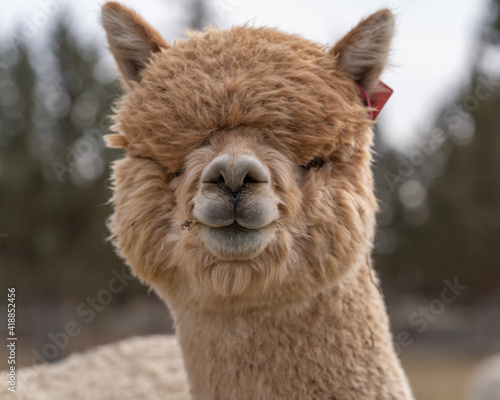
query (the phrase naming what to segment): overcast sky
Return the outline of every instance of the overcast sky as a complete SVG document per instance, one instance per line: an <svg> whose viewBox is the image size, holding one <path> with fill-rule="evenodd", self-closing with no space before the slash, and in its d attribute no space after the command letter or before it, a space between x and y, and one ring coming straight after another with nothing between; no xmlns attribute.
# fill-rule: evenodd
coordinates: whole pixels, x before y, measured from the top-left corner
<svg viewBox="0 0 500 400"><path fill-rule="evenodd" d="M322 43L333 44L362 18L383 7L390 7L397 15L397 31L393 46L391 61L392 66L384 73L383 80L394 89L394 94L379 117L383 130L390 142L398 146L411 145L418 140L417 133L428 130L440 106L446 101L452 99L467 80L477 49L477 39L481 29L491 12L488 0L322 0L211 0L216 13L216 22L223 27L246 23L256 26L271 26ZM104 35L98 23L99 7L104 0L17 0L3 2L0 17L0 37L4 40L11 38L15 27L24 27L30 24L36 29L36 40L41 40L50 29L53 14L69 9L68 17L80 36L105 48ZM122 3L135 9L171 42L181 35L186 19L183 2L179 0L127 0Z"/></svg>

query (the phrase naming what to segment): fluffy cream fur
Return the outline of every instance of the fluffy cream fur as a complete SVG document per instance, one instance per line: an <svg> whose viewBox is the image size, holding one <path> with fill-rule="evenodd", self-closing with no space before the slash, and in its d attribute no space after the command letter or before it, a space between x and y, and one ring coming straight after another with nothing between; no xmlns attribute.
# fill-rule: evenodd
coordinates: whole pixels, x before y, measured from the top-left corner
<svg viewBox="0 0 500 400"><path fill-rule="evenodd" d="M132 338L116 343L97 347L84 353L72 355L56 363L40 365L17 370L17 379L16 392L8 391L4 381L0 386L0 399L5 400L153 400L163 399L174 400L188 400L190 397L181 354L176 338L172 336L150 336ZM3 378L8 371L0 371Z"/></svg>
<svg viewBox="0 0 500 400"><path fill-rule="evenodd" d="M307 40L272 29L240 27L225 31L191 32L188 38L169 46L135 13L113 2L103 6L103 21L111 48L124 79L126 92L115 108L115 134L108 138L109 144L126 148L126 155L113 165L113 214L109 222L114 245L136 275L153 287L166 302L173 313L186 365L193 399L411 399L410 389L394 351L383 301L374 283L370 263L377 205L373 192L371 165L372 122L358 96L357 81L373 94L387 58L394 19L388 10L379 11L359 24L330 50ZM208 189L219 221L228 198L227 186L203 181L202 176L214 158L226 155L237 164L243 154L251 155L269 174L268 187L253 181L242 186L237 210L251 213L270 201L267 226L247 230L228 248L228 228L221 224L215 228L195 219L197 207ZM266 244L239 256L226 256L249 248L256 240Z"/></svg>

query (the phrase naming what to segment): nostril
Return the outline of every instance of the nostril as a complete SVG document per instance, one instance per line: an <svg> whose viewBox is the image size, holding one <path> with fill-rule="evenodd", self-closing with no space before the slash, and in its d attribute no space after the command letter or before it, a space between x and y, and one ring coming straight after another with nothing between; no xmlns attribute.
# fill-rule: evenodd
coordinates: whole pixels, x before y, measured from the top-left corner
<svg viewBox="0 0 500 400"><path fill-rule="evenodd" d="M243 185L248 184L255 183L259 183L259 182L253 175L249 174L248 174L244 177L243 181Z"/></svg>
<svg viewBox="0 0 500 400"><path fill-rule="evenodd" d="M214 179L209 183L212 183L220 185L226 184L225 180L222 174L220 174Z"/></svg>

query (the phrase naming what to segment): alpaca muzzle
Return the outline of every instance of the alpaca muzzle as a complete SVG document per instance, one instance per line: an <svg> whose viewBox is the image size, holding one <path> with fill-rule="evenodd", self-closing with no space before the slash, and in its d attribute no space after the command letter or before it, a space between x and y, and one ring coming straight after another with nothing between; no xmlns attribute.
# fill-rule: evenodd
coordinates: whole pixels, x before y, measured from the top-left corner
<svg viewBox="0 0 500 400"><path fill-rule="evenodd" d="M271 187L271 176L268 168L253 155L224 153L213 159L202 172L199 191L194 200L193 216L200 224L201 236L205 244L214 255L225 258L240 259L258 254L264 249L270 238L269 232L275 229L267 229L279 216L278 206L279 202Z"/></svg>

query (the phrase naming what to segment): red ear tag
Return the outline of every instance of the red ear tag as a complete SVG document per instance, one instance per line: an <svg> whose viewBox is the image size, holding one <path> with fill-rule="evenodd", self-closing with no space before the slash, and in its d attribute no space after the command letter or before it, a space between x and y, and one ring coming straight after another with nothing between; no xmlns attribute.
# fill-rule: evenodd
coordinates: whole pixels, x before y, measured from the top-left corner
<svg viewBox="0 0 500 400"><path fill-rule="evenodd" d="M366 107L371 107L375 110L369 110L369 114L371 119L375 120L383 107L386 103L393 92L393 90L385 84L379 80L379 90L373 94L371 102L370 97L364 88L356 82L356 84L359 90L359 95Z"/></svg>

